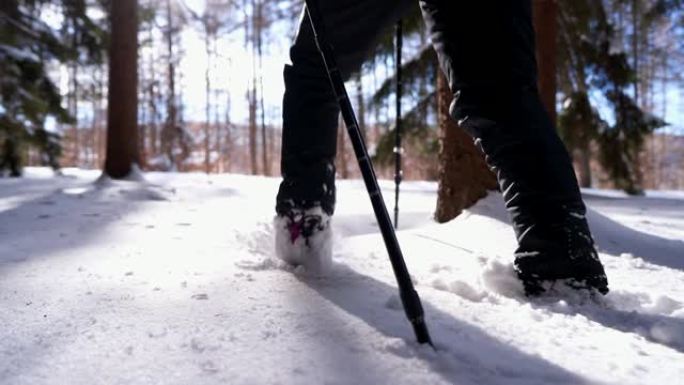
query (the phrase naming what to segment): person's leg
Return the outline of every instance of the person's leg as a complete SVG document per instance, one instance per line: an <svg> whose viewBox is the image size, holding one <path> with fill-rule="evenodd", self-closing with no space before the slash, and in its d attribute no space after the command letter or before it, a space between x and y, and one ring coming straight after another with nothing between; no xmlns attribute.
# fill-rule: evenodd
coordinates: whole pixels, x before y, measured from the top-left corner
<svg viewBox="0 0 684 385"><path fill-rule="evenodd" d="M334 160L336 153L336 145L339 109L320 55L316 47L308 17L303 17L298 34L290 51L291 64L285 66L284 75L286 89L283 102L283 130L281 160L282 181L277 198L276 210L279 215L286 215L293 209L307 209L319 206L328 216L333 214L335 202L335 173ZM412 0L318 0L330 42L334 48L338 65L345 79L360 69L363 62L382 36L400 16L418 4Z"/></svg>
<svg viewBox="0 0 684 385"><path fill-rule="evenodd" d="M515 266L529 293L542 289L534 286L536 281L570 278L583 281L603 292L607 292L607 280L595 249L585 217L585 210L570 158L539 98L536 83L537 74L530 0L480 0L476 1L420 0L420 5L443 70L447 76L454 98L450 112L473 137L486 156L488 164L495 169L519 244L516 254Z"/></svg>
<svg viewBox="0 0 684 385"><path fill-rule="evenodd" d="M330 262L332 252L330 222L335 206L335 159L339 108L319 52L318 52L308 17L304 17L300 24L299 32L290 51L292 65L287 65L284 70L285 92L283 103L283 133L281 163L282 180L276 200L275 239L277 256L291 264L303 265L313 270L323 271ZM334 48L338 66L344 78L348 79L353 72L358 71L369 52L374 48L382 34L405 12L418 5L414 0L318 0L329 39Z"/></svg>

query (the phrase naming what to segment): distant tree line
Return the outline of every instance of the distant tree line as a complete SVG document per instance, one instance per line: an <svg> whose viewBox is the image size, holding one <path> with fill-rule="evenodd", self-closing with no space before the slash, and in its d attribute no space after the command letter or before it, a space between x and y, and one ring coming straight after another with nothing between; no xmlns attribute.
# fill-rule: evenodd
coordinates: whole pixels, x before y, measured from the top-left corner
<svg viewBox="0 0 684 385"><path fill-rule="evenodd" d="M264 102L263 60L273 42L293 37L303 1L291 0L205 0L203 11L195 11L180 0L3 0L0 4L0 175L20 176L23 164L42 164L58 169L61 164L103 168L113 177L125 176L135 164L143 169L225 171L270 175L277 173L278 127L267 123L268 110ZM582 186L610 186L635 194L666 179L661 173L663 158L658 153L666 147L654 132L667 135L666 110L681 107L668 105L667 90L684 86L684 3L680 0L533 0L538 37L539 88L546 105L572 155ZM403 101L404 159L408 177L440 180L438 217L446 221L496 187L493 177L469 139L445 114L450 98L417 9L402 22L406 46L402 68L405 93ZM371 57L350 81L360 122L381 175L389 176L394 152L394 32L389 29ZM201 36L208 64L204 70L205 102L203 122L189 122L182 85L183 33L192 29ZM244 97L248 106L246 122L235 122L229 111L235 98L225 81L216 82L216 74L231 72L218 64L227 60L250 60L251 70ZM342 177L357 177L344 132L340 131L337 167ZM222 39L240 36L249 58L225 58L218 47Z"/></svg>

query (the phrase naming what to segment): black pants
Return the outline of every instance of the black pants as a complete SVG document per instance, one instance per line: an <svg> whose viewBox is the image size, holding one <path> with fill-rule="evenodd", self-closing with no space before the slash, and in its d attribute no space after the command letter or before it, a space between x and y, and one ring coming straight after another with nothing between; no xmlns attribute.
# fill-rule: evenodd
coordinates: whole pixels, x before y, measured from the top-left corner
<svg viewBox="0 0 684 385"><path fill-rule="evenodd" d="M541 103L536 86L535 46L530 0L405 0L319 0L327 31L335 50L341 71L346 78L359 68L382 33L404 14L419 5L421 9L442 69L445 73L454 96L450 112L472 136L495 170L519 241L534 232L541 233L562 223L570 212L575 217L583 215L585 210L570 159ZM277 199L277 212L282 214L295 207L310 207L318 204L328 213L333 214L335 200L334 177L334 159L336 151L336 133L339 110L314 41L308 19L304 17L297 37L290 51L292 64L285 67L284 75L286 88L283 105L283 142L281 164L283 179ZM537 234L534 238L545 238L544 234Z"/></svg>

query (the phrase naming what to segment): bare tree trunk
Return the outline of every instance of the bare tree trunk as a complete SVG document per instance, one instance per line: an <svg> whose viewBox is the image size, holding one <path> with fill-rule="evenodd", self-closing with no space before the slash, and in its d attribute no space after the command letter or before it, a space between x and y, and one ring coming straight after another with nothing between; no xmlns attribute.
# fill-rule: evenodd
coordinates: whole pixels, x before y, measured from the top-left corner
<svg viewBox="0 0 684 385"><path fill-rule="evenodd" d="M366 131L365 112L365 107L361 71L359 70L355 76L356 89L357 105L357 113L359 128L363 136L364 142L367 142L368 136Z"/></svg>
<svg viewBox="0 0 684 385"><path fill-rule="evenodd" d="M483 155L474 145L471 137L459 127L449 114L449 106L453 97L449 89L445 76L439 71L437 83L438 101L438 119L440 130L439 179L437 207L435 214L436 221L443 223L455 218L465 209L471 206L486 195L487 191L495 189L497 185L494 174L486 166Z"/></svg>
<svg viewBox="0 0 684 385"><path fill-rule="evenodd" d="M147 159L146 154L146 144L147 130L148 126L147 123L148 119L147 112L146 94L143 88L142 92L139 90L139 98L143 99L139 101L140 105L144 107L140 109L142 114L141 121L137 126L138 128L138 150L139 158L138 162L140 166L143 170L146 166Z"/></svg>
<svg viewBox="0 0 684 385"><path fill-rule="evenodd" d="M150 114L149 141L149 148L150 156L153 157L158 153L158 135L157 118L158 112L156 107L157 97L155 86L156 81L153 76L148 92L150 93L148 99Z"/></svg>
<svg viewBox="0 0 684 385"><path fill-rule="evenodd" d="M262 42L263 26L264 22L263 7L263 0L260 0L257 5L255 24L255 39L258 59L259 71L260 104L261 135L262 139L262 158L264 173L264 175L269 176L271 175L268 146L267 133L267 129L265 121L264 90L263 92L263 65Z"/></svg>
<svg viewBox="0 0 684 385"><path fill-rule="evenodd" d="M279 154L280 152L278 148L276 146L277 141L276 138L276 133L274 128L272 128L269 132L269 153L272 154ZM277 162L277 160L274 155L274 157L270 159L271 165L270 163L271 169L274 165L273 162Z"/></svg>
<svg viewBox="0 0 684 385"><path fill-rule="evenodd" d="M104 119L103 118L105 107L106 102L104 97L105 71L104 69L101 69L99 73L98 86L98 118L97 135L97 165L103 167L105 158L104 154L106 145L105 140L106 133L102 123Z"/></svg>
<svg viewBox="0 0 684 385"><path fill-rule="evenodd" d="M156 104L157 100L156 88L157 84L155 66L154 68L155 60L154 50L152 49L150 52L149 62L150 84L147 91L149 94L148 99L150 115L149 134L149 156L154 157L158 151L158 140L157 115L158 113ZM154 45L153 23L150 23L149 34L148 38Z"/></svg>
<svg viewBox="0 0 684 385"><path fill-rule="evenodd" d="M73 131L73 143L74 147L73 160L74 166L78 167L80 163L80 142L78 112L78 80L77 82L78 65L75 60L71 65L70 72L71 96L72 102L70 112L74 116Z"/></svg>
<svg viewBox="0 0 684 385"><path fill-rule="evenodd" d="M214 111L214 123L215 135L214 139L215 143L214 148L216 155L215 168L215 172L220 173L224 172L223 163L223 153L224 149L222 137L223 133L223 126L222 124L218 106L215 106ZM220 92L217 90L214 97L217 102L217 105L220 98Z"/></svg>
<svg viewBox="0 0 684 385"><path fill-rule="evenodd" d="M338 119L338 128L337 151L337 170L339 174L342 179L349 179L349 170L347 158L346 139L346 130L344 122L341 116Z"/></svg>
<svg viewBox="0 0 684 385"><path fill-rule="evenodd" d="M74 117L73 130L73 148L72 161L74 166L78 167L80 164L80 143L78 111L78 102L79 86L77 77L78 73L78 58L74 58L69 64L69 90L68 107L69 113ZM73 32L72 43L72 48L77 49L78 40L77 42L78 35ZM72 28L76 29L76 22L75 18L71 18L71 24Z"/></svg>
<svg viewBox="0 0 684 385"><path fill-rule="evenodd" d="M639 59L640 55L639 48L639 11L639 4L640 0L632 0L632 32L633 68L635 75L633 86L634 97L634 101L637 106L640 106L639 82L640 76L639 69Z"/></svg>
<svg viewBox="0 0 684 385"><path fill-rule="evenodd" d="M257 103L256 96L256 79L253 79L253 87L248 91L249 113L249 151L251 172L254 176L258 174L257 154L257 140L256 103Z"/></svg>
<svg viewBox="0 0 684 385"><path fill-rule="evenodd" d="M258 174L257 153L257 124L256 119L257 100L256 91L257 87L256 70L256 58L254 52L254 47L252 44L252 83L251 88L248 92L247 95L249 106L249 133L248 137L249 147L249 153L251 172L254 175ZM252 29L252 33L254 33L254 22L253 17L250 24L249 14L245 13L245 25L247 38L245 42L247 46L249 42L250 31L249 28L251 23ZM252 12L254 12L256 5L255 0L251 0Z"/></svg>
<svg viewBox="0 0 684 385"><path fill-rule="evenodd" d="M97 84L94 84L93 87L94 93L93 91L92 106L92 121L91 130L92 134L90 143L92 148L91 162L93 168L99 167L98 140L98 129L100 117L99 108L99 97L97 94Z"/></svg>
<svg viewBox="0 0 684 385"><path fill-rule="evenodd" d="M558 8L556 0L534 0L534 25L536 32L536 52L538 67L538 86L542 101L550 117L552 122L556 122L556 93L557 89L556 78L556 73L557 65L556 61L557 53L557 42L556 40L558 28L557 16Z"/></svg>
<svg viewBox="0 0 684 385"><path fill-rule="evenodd" d="M376 104L373 110L373 116L375 121L374 124L374 138L377 144L381 135L380 126L380 107ZM377 59L373 63L373 79L374 89L377 90L378 88L378 82L377 71L378 71L377 64Z"/></svg>
<svg viewBox="0 0 684 385"><path fill-rule="evenodd" d="M165 35L167 45L168 65L168 84L167 107L167 117L163 128L161 137L162 151L167 159L172 168L175 161L173 151L173 144L176 134L176 130L178 125L177 120L177 110L175 88L175 69L173 44L174 28L170 0L166 0L167 25Z"/></svg>
<svg viewBox="0 0 684 385"><path fill-rule="evenodd" d="M205 71L205 96L206 100L205 105L205 124L204 128L205 166L205 171L207 174L211 172L210 143L210 131L211 109L211 104L210 106L211 98L210 68L211 62L210 35L208 22L205 21L205 43L205 52L207 56L207 65Z"/></svg>
<svg viewBox="0 0 684 385"><path fill-rule="evenodd" d="M590 164L591 154L588 142L580 145L580 147L574 151L574 158L579 169L579 176L578 181L580 187L587 188L592 187L592 174Z"/></svg>
<svg viewBox="0 0 684 385"><path fill-rule="evenodd" d="M234 149L233 142L232 125L230 113L231 105L231 98L229 88L226 94L226 101L225 124L226 129L225 140L225 147L227 154L226 163L226 169L228 172L232 171L233 161L233 151Z"/></svg>
<svg viewBox="0 0 684 385"><path fill-rule="evenodd" d="M137 85L137 56L138 52L137 41L137 0L118 0L111 3L111 29L108 110L107 149L104 172L112 178L123 178L131 173L133 165L139 162L137 134L137 104L138 100Z"/></svg>

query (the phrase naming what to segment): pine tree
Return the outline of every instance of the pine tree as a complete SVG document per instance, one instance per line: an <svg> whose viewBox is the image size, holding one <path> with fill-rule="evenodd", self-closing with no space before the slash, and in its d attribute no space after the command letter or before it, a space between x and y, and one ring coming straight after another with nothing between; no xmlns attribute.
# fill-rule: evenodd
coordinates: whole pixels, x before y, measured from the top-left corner
<svg viewBox="0 0 684 385"><path fill-rule="evenodd" d="M576 159L580 155L581 169L588 173L589 145L593 140L599 148L599 161L616 187L632 194L641 193L638 157L646 136L657 128L663 126L665 122L640 108L636 102L638 95L637 87L629 96L629 88L633 85L637 75L630 65L625 50L614 49L615 29L608 17L603 3L590 0L561 0L559 4L559 69L560 89L563 95L563 108L559 116L559 127L562 137ZM605 104L599 107L591 104L591 97L598 94L604 98ZM614 118L614 123L609 123L605 112L609 109ZM590 181L585 175L581 180L586 184Z"/></svg>
<svg viewBox="0 0 684 385"><path fill-rule="evenodd" d="M24 159L21 155L26 147L39 149L41 162L56 169L61 151L60 135L46 126L47 117L52 117L59 123L73 123L73 116L62 106L60 93L56 85L47 73L47 64L53 62L67 63L79 59L97 61L100 56L104 38L103 32L89 17L86 12L85 0L38 1L18 0L2 0L0 4L0 176L9 168L11 176L20 176ZM57 4L64 16L64 22L70 21L74 25L65 33L60 26L52 27L41 20L41 12L48 3Z"/></svg>

